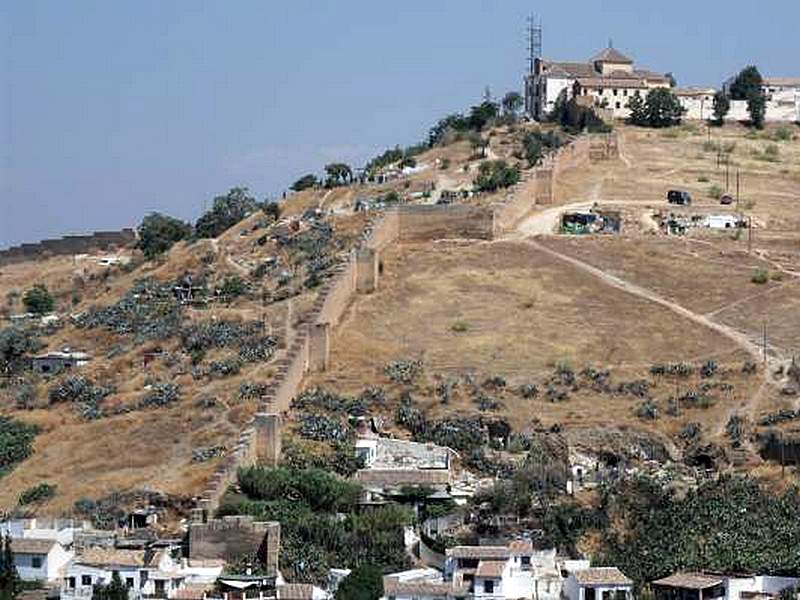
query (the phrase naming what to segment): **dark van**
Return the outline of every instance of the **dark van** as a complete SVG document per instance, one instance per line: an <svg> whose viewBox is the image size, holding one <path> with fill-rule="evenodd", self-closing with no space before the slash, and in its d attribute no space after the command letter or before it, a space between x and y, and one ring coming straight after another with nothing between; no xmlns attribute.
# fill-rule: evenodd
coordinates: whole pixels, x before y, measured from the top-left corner
<svg viewBox="0 0 800 600"><path fill-rule="evenodd" d="M691 196L688 192L675 190L670 190L667 194L667 199L670 204L687 205L691 204Z"/></svg>

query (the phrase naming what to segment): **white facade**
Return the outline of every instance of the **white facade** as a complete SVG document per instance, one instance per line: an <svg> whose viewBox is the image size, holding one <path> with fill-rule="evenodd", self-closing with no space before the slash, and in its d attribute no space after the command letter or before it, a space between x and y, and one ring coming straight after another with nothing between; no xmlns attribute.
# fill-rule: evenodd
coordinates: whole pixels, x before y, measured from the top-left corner
<svg viewBox="0 0 800 600"><path fill-rule="evenodd" d="M670 86L666 76L648 70L635 68L633 61L610 46L586 62L559 62L536 59L532 73L525 77L525 93L526 111L534 120L541 121L547 118L562 92L567 100L576 95L583 97L585 104L605 109L615 118L625 118L629 116L628 101L635 95L646 95L650 89Z"/></svg>
<svg viewBox="0 0 800 600"><path fill-rule="evenodd" d="M710 88L703 89L691 88L689 89L676 89L674 92L685 112L683 116L683 119L708 121L714 118L713 108L716 89Z"/></svg>
<svg viewBox="0 0 800 600"><path fill-rule="evenodd" d="M633 600L633 584L614 567L596 567L581 570L577 570L569 574L564 584L563 594L567 600Z"/></svg>
<svg viewBox="0 0 800 600"><path fill-rule="evenodd" d="M94 586L110 584L115 571L119 574L121 580L128 587L130 600L139 600L144 597L170 599L187 584L200 584L214 582L222 572L222 565L194 567L186 563L174 560L168 550L160 550L148 560L148 554L144 551L130 551L107 549L89 549L81 556L74 558L66 567L61 587L61 600L91 599Z"/></svg>
<svg viewBox="0 0 800 600"><path fill-rule="evenodd" d="M760 593L772 595L777 595L783 590L800 584L800 579L789 577L763 576L754 576L750 577L739 577L727 579L725 583L726 591L726 600L741 600L743 594Z"/></svg>
<svg viewBox="0 0 800 600"><path fill-rule="evenodd" d="M23 547L21 552L14 549L15 544L12 539L12 549L14 556L14 562L20 577L23 581L33 581L52 582L60 580L66 566L73 557L73 553L67 550L57 542L49 542L50 548L46 552L32 551L26 551L23 544L17 543L17 547Z"/></svg>

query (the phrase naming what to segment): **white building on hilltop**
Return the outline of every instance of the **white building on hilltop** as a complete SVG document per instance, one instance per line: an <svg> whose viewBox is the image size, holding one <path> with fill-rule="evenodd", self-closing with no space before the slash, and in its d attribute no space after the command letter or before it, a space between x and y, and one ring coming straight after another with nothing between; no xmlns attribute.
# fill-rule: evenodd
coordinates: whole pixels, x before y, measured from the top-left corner
<svg viewBox="0 0 800 600"><path fill-rule="evenodd" d="M612 47L607 47L586 62L559 62L541 59L534 60L534 72L526 76L525 85L526 112L535 120L542 122L553 109L562 92L568 100L576 95L584 97L584 102L609 111L616 118L625 118L629 116L627 105L633 95L645 96L650 89L670 87L670 82L666 76L652 71L635 67L634 61Z"/></svg>

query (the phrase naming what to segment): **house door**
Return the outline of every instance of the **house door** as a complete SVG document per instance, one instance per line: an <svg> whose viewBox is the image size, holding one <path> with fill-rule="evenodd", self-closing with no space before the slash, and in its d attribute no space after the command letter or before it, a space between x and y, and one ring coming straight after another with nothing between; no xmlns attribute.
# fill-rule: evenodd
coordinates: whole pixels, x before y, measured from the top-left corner
<svg viewBox="0 0 800 600"><path fill-rule="evenodd" d="M596 600L596 593L595 589L590 587L591 588L586 588L584 592L584 600Z"/></svg>

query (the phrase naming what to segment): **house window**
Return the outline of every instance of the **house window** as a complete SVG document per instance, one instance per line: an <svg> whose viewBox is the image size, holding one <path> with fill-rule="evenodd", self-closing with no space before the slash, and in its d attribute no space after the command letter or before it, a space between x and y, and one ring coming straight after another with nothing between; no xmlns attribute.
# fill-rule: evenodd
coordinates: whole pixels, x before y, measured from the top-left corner
<svg viewBox="0 0 800 600"><path fill-rule="evenodd" d="M42 558L39 556L33 556L32 559L32 567L36 569L41 568L42 564Z"/></svg>
<svg viewBox="0 0 800 600"><path fill-rule="evenodd" d="M134 586L134 578L132 577L127 577L126 580L126 585L128 589L132 589Z"/></svg>
<svg viewBox="0 0 800 600"><path fill-rule="evenodd" d="M623 91L623 96L627 97L628 95L628 90L626 89L624 90Z"/></svg>
<svg viewBox="0 0 800 600"><path fill-rule="evenodd" d="M494 592L494 586L495 582L492 580L486 580L484 583L484 593L489 594L495 593Z"/></svg>
<svg viewBox="0 0 800 600"><path fill-rule="evenodd" d="M627 591L625 590L616 590L615 593L615 600L627 600Z"/></svg>
<svg viewBox="0 0 800 600"><path fill-rule="evenodd" d="M615 105L616 109L620 109L621 108L621 104L620 102L616 102Z"/></svg>
<svg viewBox="0 0 800 600"><path fill-rule="evenodd" d="M613 95L617 97L618 91L617 89L613 89Z"/></svg>
<svg viewBox="0 0 800 600"><path fill-rule="evenodd" d="M76 585L76 578L74 577L69 577L67 580L67 585L69 589L75 589Z"/></svg>
<svg viewBox="0 0 800 600"><path fill-rule="evenodd" d="M584 600L596 600L596 593L594 588L590 587L585 589L584 596Z"/></svg>
<svg viewBox="0 0 800 600"><path fill-rule="evenodd" d="M92 580L91 575L82 575L81 578L81 585L84 586L91 586L92 584Z"/></svg>

